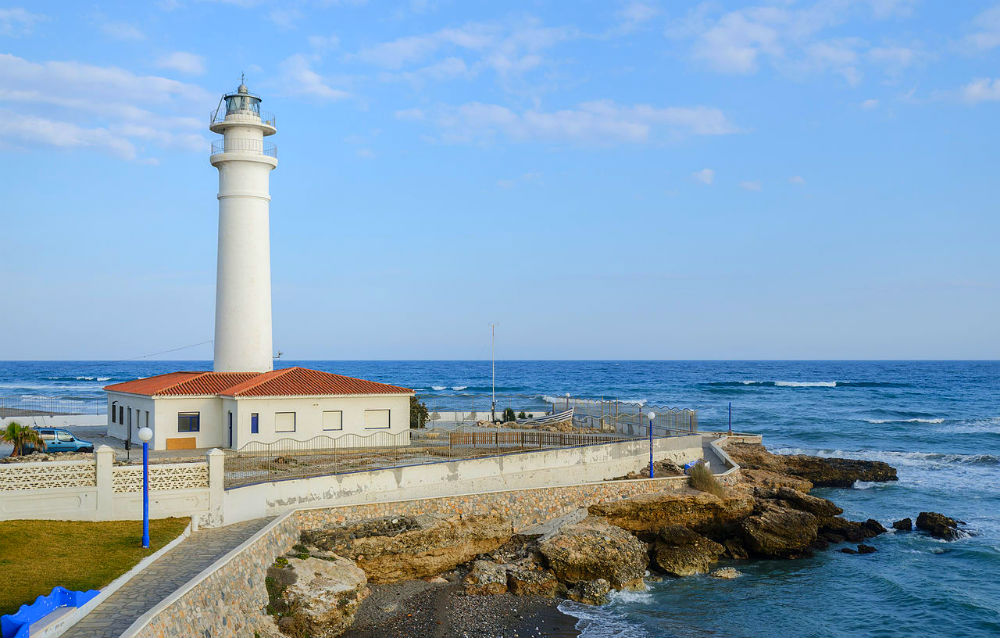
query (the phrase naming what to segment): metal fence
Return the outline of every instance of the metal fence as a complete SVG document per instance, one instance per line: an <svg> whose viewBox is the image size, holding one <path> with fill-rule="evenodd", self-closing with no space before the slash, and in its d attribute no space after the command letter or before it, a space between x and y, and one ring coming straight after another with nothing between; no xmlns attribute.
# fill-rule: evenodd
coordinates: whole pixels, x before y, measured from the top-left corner
<svg viewBox="0 0 1000 638"><path fill-rule="evenodd" d="M366 471L541 450L619 442L637 438L611 434L590 434L532 431L512 431L497 428L491 431L480 429L443 431L411 430L395 434L382 432L365 435L346 434L338 437L322 436L303 441L285 438L272 443L251 442L236 450L226 451L225 464L225 484L227 488L256 483Z"/></svg>
<svg viewBox="0 0 1000 638"><path fill-rule="evenodd" d="M42 397L38 398L20 397L0 397L0 418L6 418L24 416L45 416L68 415L95 414L105 413L107 407L105 398L62 398Z"/></svg>
<svg viewBox="0 0 1000 638"><path fill-rule="evenodd" d="M654 412L653 431L655 436L698 432L697 411L607 398L557 397L540 397L536 395L497 395L496 408L492 410L492 395L460 394L455 395L426 395L417 397L428 406L429 413L428 428L466 427L487 424L494 417L502 420L505 408L512 410L519 421L573 409L573 416L570 424L574 430L589 432L613 432L630 436L648 436L649 424L648 412Z"/></svg>

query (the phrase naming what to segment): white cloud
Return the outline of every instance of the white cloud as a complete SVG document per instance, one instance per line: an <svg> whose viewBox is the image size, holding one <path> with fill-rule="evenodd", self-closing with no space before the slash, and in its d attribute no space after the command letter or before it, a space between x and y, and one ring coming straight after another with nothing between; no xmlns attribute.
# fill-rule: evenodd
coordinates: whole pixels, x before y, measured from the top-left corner
<svg viewBox="0 0 1000 638"><path fill-rule="evenodd" d="M660 10L655 6L644 2L634 1L629 3L617 12L617 17L620 22L614 32L615 34L622 35L634 31L660 14Z"/></svg>
<svg viewBox="0 0 1000 638"><path fill-rule="evenodd" d="M302 12L296 8L276 8L271 11L268 16L272 23L281 29L285 30L289 30L295 27L295 23L303 17Z"/></svg>
<svg viewBox="0 0 1000 638"><path fill-rule="evenodd" d="M351 95L346 91L331 87L326 79L311 68L310 61L306 56L298 54L289 57L281 63L282 74L286 82L286 87L289 93L293 94L304 95L321 98L327 100L338 100L347 98Z"/></svg>
<svg viewBox="0 0 1000 638"><path fill-rule="evenodd" d="M33 62L10 54L0 54L0 103L6 108L0 141L9 146L31 146L39 144L64 148L100 148L127 159L137 158L146 142L158 147L205 151L208 144L202 134L206 124L200 116L216 99L198 86L156 76L140 76L116 67L103 67L72 61Z"/></svg>
<svg viewBox="0 0 1000 638"><path fill-rule="evenodd" d="M47 19L45 15L32 13L22 8L0 8L0 35L7 36L16 36L25 35L31 32L34 25Z"/></svg>
<svg viewBox="0 0 1000 638"><path fill-rule="evenodd" d="M705 107L674 107L658 108L647 105L621 105L609 100L582 103L574 108L553 111L534 109L516 111L500 105L472 102L456 107L441 107L428 119L442 131L442 140L448 142L468 142L490 140L501 136L517 142L552 142L603 146L626 143L643 144L663 136L690 135L717 135L733 133L737 130L719 109ZM426 117L421 110L397 111L399 119L422 120Z"/></svg>
<svg viewBox="0 0 1000 638"><path fill-rule="evenodd" d="M713 5L705 3L692 10L686 17L672 22L665 33L671 38L691 41L690 56L708 68L722 73L749 74L756 73L765 62L781 70L802 74L821 71L833 72L842 76L852 85L861 79L861 63L866 61L897 69L910 65L916 56L916 51L902 47L884 47L873 49L862 39L849 36L822 38L824 32L841 25L857 13L855 6L866 16L882 19L907 13L912 3L908 0L816 0L809 5L786 2L750 7L718 13Z"/></svg>
<svg viewBox="0 0 1000 638"><path fill-rule="evenodd" d="M979 78L961 88L961 95L964 100L973 104L986 101L996 101L1000 100L1000 79Z"/></svg>
<svg viewBox="0 0 1000 638"><path fill-rule="evenodd" d="M974 50L981 51L987 51L1000 46L1000 5L997 5L977 15L973 21L974 31L963 38L964 44Z"/></svg>
<svg viewBox="0 0 1000 638"><path fill-rule="evenodd" d="M161 68L171 69L183 73L195 75L202 75L205 71L205 62L204 57L193 53L177 51L161 57L157 60L157 66Z"/></svg>
<svg viewBox="0 0 1000 638"><path fill-rule="evenodd" d="M338 36L331 34L332 35L322 36L316 35L307 37L307 41L310 47L318 52L323 52L337 48L339 46L340 40Z"/></svg>
<svg viewBox="0 0 1000 638"><path fill-rule="evenodd" d="M877 108L879 104L879 99L867 99L860 103L861 108L867 110L871 110Z"/></svg>
<svg viewBox="0 0 1000 638"><path fill-rule="evenodd" d="M435 68L434 56L441 55L456 69L455 60L461 60L471 76L483 69L490 69L502 76L516 75L541 66L544 61L541 53L560 42L579 37L579 32L571 27L546 27L533 18L513 24L491 23L470 23L459 27L442 29L428 34L408 36L366 47L349 57L391 71ZM401 74L383 76L387 78L401 77L409 79L413 77Z"/></svg>
<svg viewBox="0 0 1000 638"><path fill-rule="evenodd" d="M708 168L704 168L692 174L692 177L703 184L710 185L714 182L715 174L715 170Z"/></svg>
<svg viewBox="0 0 1000 638"><path fill-rule="evenodd" d="M362 148L356 151L357 158L366 159L373 159L377 156L371 149L367 148Z"/></svg>
<svg viewBox="0 0 1000 638"><path fill-rule="evenodd" d="M789 183L797 185L803 185L807 182L803 177L795 175L788 179Z"/></svg>
<svg viewBox="0 0 1000 638"><path fill-rule="evenodd" d="M123 22L103 22L100 26L102 32L106 35L119 40L134 41L143 40L147 37L142 31L133 25Z"/></svg>
<svg viewBox="0 0 1000 638"><path fill-rule="evenodd" d="M749 191L758 192L762 190L761 182L757 181L744 181L740 183L740 187L744 189Z"/></svg>

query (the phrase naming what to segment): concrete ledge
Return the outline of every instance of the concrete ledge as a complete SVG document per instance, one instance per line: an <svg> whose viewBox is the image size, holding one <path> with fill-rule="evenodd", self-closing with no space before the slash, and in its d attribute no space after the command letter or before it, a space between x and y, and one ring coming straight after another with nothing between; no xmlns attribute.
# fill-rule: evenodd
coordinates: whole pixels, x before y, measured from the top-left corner
<svg viewBox="0 0 1000 638"><path fill-rule="evenodd" d="M61 614L51 621L40 627L35 623L31 628L31 637L36 638L55 638L61 635L92 611L105 600L154 562L186 539L192 531L190 522L180 535L152 554L143 559L127 572L117 578L105 587L101 589L99 594L84 605L69 612Z"/></svg>

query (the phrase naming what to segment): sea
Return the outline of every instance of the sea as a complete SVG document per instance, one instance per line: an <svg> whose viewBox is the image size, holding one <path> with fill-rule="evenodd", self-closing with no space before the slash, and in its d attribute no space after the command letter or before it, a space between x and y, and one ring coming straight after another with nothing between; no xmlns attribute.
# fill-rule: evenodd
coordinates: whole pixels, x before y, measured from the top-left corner
<svg viewBox="0 0 1000 638"><path fill-rule="evenodd" d="M734 431L761 433L771 451L887 461L899 470L899 482L855 485L852 489L821 489L814 493L834 500L852 520L876 519L884 524L925 511L937 511L964 521L970 535L949 543L917 533L891 532L869 541L878 551L866 556L823 551L810 558L733 563L744 575L731 581L699 576L652 583L646 591L614 594L611 604L593 608L565 601L559 609L577 618L577 628L585 638L807 636L825 637L1000 636L1000 361L497 361L496 388L499 408L539 409L548 397L618 398L636 409L680 407L697 409L701 429L726 429L731 415ZM98 401L105 384L176 370L210 370L209 361L0 362L0 397L20 397L27 401L65 400ZM279 365L299 365L416 388L431 409L486 407L494 384L489 361L280 361Z"/></svg>

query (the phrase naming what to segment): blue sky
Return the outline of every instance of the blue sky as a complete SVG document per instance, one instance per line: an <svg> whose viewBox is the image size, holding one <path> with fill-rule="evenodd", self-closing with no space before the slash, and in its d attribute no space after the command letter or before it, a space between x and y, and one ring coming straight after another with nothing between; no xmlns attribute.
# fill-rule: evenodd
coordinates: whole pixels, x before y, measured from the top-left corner
<svg viewBox="0 0 1000 638"><path fill-rule="evenodd" d="M817 0L765 2L289 2L145 2L0 5L0 172L3 176L0 359L111 359L135 357L212 339L217 211L217 173L209 164L208 114L241 74L277 116L279 165L271 177L271 230L275 346L294 359L488 358L490 321L497 321L500 358L1000 358L1000 224L997 213L997 151L1000 98L1000 5L995 1ZM211 358L207 344L161 357Z"/></svg>

